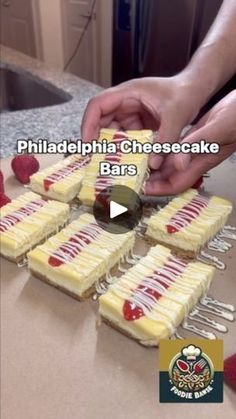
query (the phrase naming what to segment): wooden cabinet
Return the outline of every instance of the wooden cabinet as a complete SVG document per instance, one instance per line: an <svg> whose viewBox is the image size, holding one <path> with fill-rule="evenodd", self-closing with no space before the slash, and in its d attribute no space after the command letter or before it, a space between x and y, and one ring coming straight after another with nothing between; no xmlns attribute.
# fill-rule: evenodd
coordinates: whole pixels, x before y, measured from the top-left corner
<svg viewBox="0 0 236 419"><path fill-rule="evenodd" d="M92 18L91 16L94 0L88 0L80 1L74 0L62 0L63 29L64 39L65 63L69 63L67 70L76 75L91 81L96 81L97 48L96 23L96 14L94 8ZM78 51L75 53L77 47L78 47Z"/></svg>
<svg viewBox="0 0 236 419"><path fill-rule="evenodd" d="M32 0L0 0L0 8L1 30L0 42L5 45L22 52L26 54L34 57L36 56L35 37L33 19L33 15Z"/></svg>

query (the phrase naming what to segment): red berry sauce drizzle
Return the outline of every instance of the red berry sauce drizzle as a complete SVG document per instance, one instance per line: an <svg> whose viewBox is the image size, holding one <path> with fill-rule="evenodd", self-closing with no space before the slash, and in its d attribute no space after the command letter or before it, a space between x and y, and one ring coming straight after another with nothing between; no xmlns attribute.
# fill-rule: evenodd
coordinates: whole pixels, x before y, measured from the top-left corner
<svg viewBox="0 0 236 419"><path fill-rule="evenodd" d="M147 276L133 292L130 299L125 301L123 308L123 313L125 320L129 321L133 321L139 319L145 315L142 306L135 302L135 298L141 295L142 297L142 305L144 305L147 310L151 311L154 307L156 303L166 290L172 286L173 284L183 272L187 265L187 263L177 258L170 256L162 267L154 271L151 275Z"/></svg>
<svg viewBox="0 0 236 419"><path fill-rule="evenodd" d="M51 186L57 182L58 182L70 175L77 170L87 165L90 160L89 156L86 158L82 158L71 163L63 167L57 171L49 175L45 178L43 182L45 191L48 191L50 187Z"/></svg>
<svg viewBox="0 0 236 419"><path fill-rule="evenodd" d="M30 202L24 206L1 218L0 223L0 232L5 232L9 229L25 219L27 217L31 215L37 211L41 208L46 204L46 201L42 200L39 200L41 199Z"/></svg>
<svg viewBox="0 0 236 419"><path fill-rule="evenodd" d="M171 218L169 222L166 226L167 232L171 234L175 233L179 231L183 228L190 224L190 223L200 215L201 211L207 207L209 202L209 198L206 197L199 194L197 194L194 198L190 200L190 202L177 211L175 215Z"/></svg>
<svg viewBox="0 0 236 419"><path fill-rule="evenodd" d="M120 146L120 142L129 137L128 136L125 132L116 132L113 137L111 142L115 142L117 149L117 153L107 153L104 158L104 161L113 164L119 164L121 160L122 156L122 153L119 148ZM104 176L98 175L96 179L95 188L95 195L96 197L100 194L102 190L112 186L113 184L113 180L114 180L112 176Z"/></svg>
<svg viewBox="0 0 236 419"><path fill-rule="evenodd" d="M58 267L73 260L84 248L95 240L101 234L102 230L96 223L91 223L84 227L79 231L71 236L68 240L55 250L48 260L49 265L53 267Z"/></svg>

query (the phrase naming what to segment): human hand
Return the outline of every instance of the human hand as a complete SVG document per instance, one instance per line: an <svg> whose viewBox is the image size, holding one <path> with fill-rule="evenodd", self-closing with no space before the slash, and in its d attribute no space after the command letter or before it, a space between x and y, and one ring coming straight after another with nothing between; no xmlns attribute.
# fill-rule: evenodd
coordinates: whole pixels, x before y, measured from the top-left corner
<svg viewBox="0 0 236 419"><path fill-rule="evenodd" d="M191 143L198 142L203 139L208 142L218 142L220 145L220 150L218 154L201 154L197 155L185 154L173 154L166 157L159 170L152 173L146 185L145 192L148 195L170 195L182 192L193 185L205 172L216 166L236 151L236 90L234 90L216 105L205 115L198 122L181 142L186 142Z"/></svg>
<svg viewBox="0 0 236 419"><path fill-rule="evenodd" d="M174 141L179 139L182 129L196 117L202 105L201 100L200 90L195 88L190 84L180 75L170 78L144 78L132 80L106 90L91 99L85 111L81 128L83 140L88 141L98 138L100 128L114 128L118 130L130 130L151 129L158 132L158 141ZM163 157L159 155L151 155L149 161L151 169L158 169L163 161Z"/></svg>

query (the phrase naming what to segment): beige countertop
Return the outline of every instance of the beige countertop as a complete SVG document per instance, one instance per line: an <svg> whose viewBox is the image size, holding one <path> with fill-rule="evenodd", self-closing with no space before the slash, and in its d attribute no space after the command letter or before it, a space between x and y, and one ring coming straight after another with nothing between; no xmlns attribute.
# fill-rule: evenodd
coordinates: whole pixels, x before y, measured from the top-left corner
<svg viewBox="0 0 236 419"><path fill-rule="evenodd" d="M2 370L2 419L93 419L97 418L108 419L166 419L187 417L191 419L199 418L230 419L235 418L236 402L236 394L225 386L224 404L159 404L158 399L158 372L157 368L158 350L145 348L103 324L96 330L97 303L91 300L81 303L36 279L31 277L26 268L18 268L12 263L1 259L1 322L2 348L1 352ZM236 242L234 248L221 258L227 263L227 271L217 271L211 290L211 295L232 304L236 304ZM206 180L206 188L209 192L231 199L236 207L236 165L228 160L211 172L211 177ZM2 168L6 178L6 191L12 197L17 196L26 190L15 179L10 170L10 159L2 160ZM227 334L218 336L224 338L225 358L236 351L236 323L231 323ZM41 157L42 166L47 165L58 157ZM229 223L236 226L236 213L235 208Z"/></svg>

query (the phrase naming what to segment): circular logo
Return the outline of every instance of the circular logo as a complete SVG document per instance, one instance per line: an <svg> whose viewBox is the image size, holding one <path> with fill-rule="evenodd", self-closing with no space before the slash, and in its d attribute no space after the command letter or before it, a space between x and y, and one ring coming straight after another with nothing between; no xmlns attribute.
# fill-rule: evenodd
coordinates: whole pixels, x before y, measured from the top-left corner
<svg viewBox="0 0 236 419"><path fill-rule="evenodd" d="M214 374L214 370L213 365L210 359L200 348L193 345L189 345L188 347L184 347L172 360L169 367L169 377L172 384L178 389L185 392L197 392L203 390L209 386L213 381Z"/></svg>

